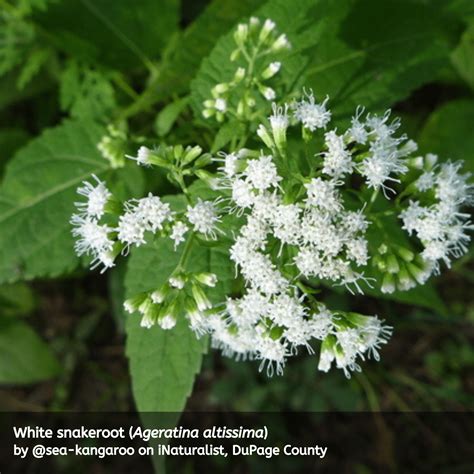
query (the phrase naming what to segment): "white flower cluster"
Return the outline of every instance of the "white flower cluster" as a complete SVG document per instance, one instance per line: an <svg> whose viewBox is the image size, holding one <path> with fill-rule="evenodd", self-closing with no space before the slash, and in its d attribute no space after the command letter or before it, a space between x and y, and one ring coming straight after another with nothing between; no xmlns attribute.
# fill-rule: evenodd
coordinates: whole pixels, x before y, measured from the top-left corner
<svg viewBox="0 0 474 474"><path fill-rule="evenodd" d="M248 159L243 152L224 155L222 167L222 186L231 192L232 209L239 214L245 213L246 220L230 250L230 256L245 279L247 290L241 299L227 299L225 310L220 314L199 318L200 324L194 325L198 332L211 331L213 347L219 348L227 355L232 355L240 359L251 358L262 359L261 369L266 365L268 374L281 373L286 360L302 346L312 353L311 341L315 339L323 341L330 337L338 366L349 376L349 370L357 370L356 358L369 354L386 341L387 331L377 318L362 318L350 324L345 318L334 315L321 304L316 311L309 311L294 284L282 272L282 265L273 263L269 250L270 246L279 248L278 256L288 248L295 254L292 262L298 268L300 276L315 277L358 287L358 280L364 277L351 266L365 266L368 259L367 242L363 236L368 224L361 211L346 211L336 186L343 184L332 179L313 178L306 185L306 197L303 202L286 204L279 185L282 180L271 154ZM327 370L331 362L324 351L324 361L320 366L321 370ZM347 340L350 333L355 342L349 347ZM378 333L374 328L379 324Z"/></svg>
<svg viewBox="0 0 474 474"><path fill-rule="evenodd" d="M276 97L276 91L265 83L275 76L281 69L281 62L274 60L281 52L290 48L291 46L285 34L278 34L275 22L268 18L264 21L252 16L249 21L238 25L234 33L236 48L230 55L230 60L235 61L242 57L244 66L238 66L231 81L220 83L213 87L211 91L212 98L204 101L203 117L207 118L214 117L220 122L230 112L240 117L245 117L248 111L253 109L257 106L255 91L268 101L273 101ZM231 100L237 95L237 89L241 89L241 98L236 105L232 105Z"/></svg>
<svg viewBox="0 0 474 474"><path fill-rule="evenodd" d="M347 130L329 129L331 118L327 97L319 104L311 91L305 92L301 100L273 106L273 113L257 129L256 134L266 146L218 154L219 170L215 172L202 169L211 163L211 155L202 153L201 147L163 146L154 151L142 146L133 158L140 165L164 167L189 200L193 195L183 180L194 174L221 196L211 202L196 198L185 209L173 210L166 200L151 194L141 199L133 199L120 206L103 183L95 177L96 184L86 183L77 190L86 202L75 203L78 211L71 219L78 255L92 255L94 265L113 266L116 255L146 242L148 232L171 238L176 249L184 240L183 255L192 253L193 234L216 241L226 231L226 239L220 243L228 246L229 254L245 287L239 296L212 304L203 288L216 286L217 278L214 274L188 272L184 257L163 286L125 301L126 310L141 313L143 328L157 324L166 330L174 327L179 317L185 317L196 335L210 334L212 346L237 359L257 359L269 375L281 374L288 358L303 348L313 355L315 342L321 346L318 370L327 371L334 365L349 377L351 372L361 370L360 361L369 358L379 359L379 351L391 335L393 329L377 317L330 310L315 297L319 285L342 285L352 292L377 284L382 292L404 291L424 282L444 264L466 252L473 226L463 208L473 203L473 188L459 163L438 164L435 155L413 156L417 144L398 134L399 120L390 120L390 111L381 116L366 114L359 106ZM265 44L271 51L287 47L286 37L276 35L274 23L268 20L262 25L254 18L248 24L239 25L235 37L238 55L251 43ZM221 84L215 87L213 103L206 105L209 115L226 113L226 96L233 87ZM397 225L416 238L417 242L404 241L392 228ZM229 229L225 229L221 219L221 203L225 203L229 215ZM260 75L267 79L280 68L272 62ZM294 126L301 128L305 151L295 137Z"/></svg>
<svg viewBox="0 0 474 474"><path fill-rule="evenodd" d="M206 238L216 239L217 225L220 221L218 208L216 202L199 200L194 206L188 204L186 212L180 214L172 211L168 203L163 202L161 198L150 193L146 198L128 200L123 206L125 212L121 213L121 206L116 202L104 183L95 176L96 185L86 182L77 190L78 194L86 198L85 202L79 202L75 203L78 213L73 215L70 222L73 226L72 234L76 238L75 249L78 256L87 255L92 257L92 268L102 265L104 271L114 266L117 255L122 252L126 254L131 246L139 246L146 243L146 232L168 235L173 241L176 249L179 244L185 241L185 236L190 229ZM103 216L109 213L108 220ZM105 222L101 223L102 218Z"/></svg>
<svg viewBox="0 0 474 474"><path fill-rule="evenodd" d="M470 237L467 232L474 229L469 220L469 214L462 212L462 207L473 203L473 186L468 184L469 174L460 174L461 163L447 162L424 171L415 183L420 200L410 200L408 207L401 212L400 217L403 222L403 228L411 235L416 235L423 245L422 257L428 263L427 268L430 270L423 273L421 279L426 279L432 271L439 274L439 262L443 261L449 268L452 257L458 258L466 252ZM433 154L424 158L430 164L435 161ZM423 201L428 203L423 206Z"/></svg>

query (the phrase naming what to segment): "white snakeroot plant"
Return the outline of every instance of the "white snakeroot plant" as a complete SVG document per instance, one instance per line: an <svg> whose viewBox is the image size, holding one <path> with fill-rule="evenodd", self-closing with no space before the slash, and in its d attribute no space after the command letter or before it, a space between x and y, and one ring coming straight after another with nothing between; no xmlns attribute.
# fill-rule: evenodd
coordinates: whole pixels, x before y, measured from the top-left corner
<svg viewBox="0 0 474 474"><path fill-rule="evenodd" d="M367 113L358 106L347 130L332 124L328 96L319 103L312 91L288 95L282 101L278 87L270 82L286 67L281 54L291 46L272 20L251 19L237 27L234 36L236 47L229 61L240 61L231 80L215 85L201 113L211 121L241 120L246 130L232 142L227 152L202 153L202 146L161 145L153 149L142 145L131 158L141 166L159 166L181 193L173 199L153 195L119 204L104 183L94 176L95 183L85 183L77 191L86 201L77 203L77 213L71 219L78 255L90 255L93 266L112 267L117 257L158 237L167 239L181 258L165 284L124 301L126 311L140 313L144 329L156 325L171 331L181 317L198 336L210 335L211 346L238 360L257 360L268 375L281 374L288 359L303 351L319 355L318 369L326 373L332 366L341 369L347 377L368 359L380 360L380 351L393 333L381 318L329 308L318 294L321 287L341 286L352 294L369 288L386 293L407 290L421 284L467 251L472 228L466 208L473 203L473 187L459 162L442 161L434 155L418 156L416 144L397 132L401 123L388 111L381 116ZM207 271L189 271L187 258L202 245L224 249L234 267L238 290L218 301L210 300L208 289L219 285L218 276ZM264 102L280 99L278 104Z"/></svg>

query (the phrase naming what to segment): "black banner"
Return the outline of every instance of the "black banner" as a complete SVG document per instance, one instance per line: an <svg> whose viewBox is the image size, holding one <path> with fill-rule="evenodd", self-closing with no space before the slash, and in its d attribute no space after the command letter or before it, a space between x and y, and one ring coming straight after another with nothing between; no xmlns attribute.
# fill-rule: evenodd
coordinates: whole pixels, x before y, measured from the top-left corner
<svg viewBox="0 0 474 474"><path fill-rule="evenodd" d="M176 473L282 473L354 473L361 474L384 473L474 473L474 413L283 413L187 412L182 415L171 413L124 414L120 413L0 413L2 440L0 447L0 473L141 473L163 472Z"/></svg>

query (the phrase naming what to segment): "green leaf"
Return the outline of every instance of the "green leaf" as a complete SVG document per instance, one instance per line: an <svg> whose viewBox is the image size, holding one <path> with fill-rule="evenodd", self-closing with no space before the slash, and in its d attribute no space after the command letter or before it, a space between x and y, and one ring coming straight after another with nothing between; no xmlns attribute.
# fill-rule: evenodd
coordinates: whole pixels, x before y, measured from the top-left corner
<svg viewBox="0 0 474 474"><path fill-rule="evenodd" d="M77 265L78 261L73 249L74 244L69 221L74 209L74 203L77 199L76 187L93 173L99 176L108 170L109 164L98 153L96 145L101 135L101 128L92 124L67 122L62 125L46 131L19 151L7 166L4 180L0 187L0 282L12 282L19 279L29 279L46 276L56 276L71 270Z"/></svg>
<svg viewBox="0 0 474 474"><path fill-rule="evenodd" d="M0 383L15 384L26 384L33 383L53 377L58 374L60 370L60 366L49 348L28 325L17 319L0 317L0 351L2 355L0 359Z"/></svg>
<svg viewBox="0 0 474 474"><path fill-rule="evenodd" d="M23 89L39 72L42 67L50 58L52 54L51 50L47 48L38 48L40 49L33 50L24 63L19 74L18 81L18 88Z"/></svg>
<svg viewBox="0 0 474 474"><path fill-rule="evenodd" d="M372 111L379 111L404 98L413 90L432 80L447 63L451 49L456 42L462 26L454 16L448 14L438 7L427 2L422 3L415 0L356 0L349 13L330 23L319 44L311 51L306 83L308 87L312 87L319 97L330 96L330 105L336 119L350 116L359 104L368 108Z"/></svg>
<svg viewBox="0 0 474 474"><path fill-rule="evenodd" d="M75 118L98 119L105 118L110 115L116 105L114 89L109 79L105 73L85 65L79 64L77 61L71 60L67 64L61 75L60 82L60 102L62 110L69 111L70 115Z"/></svg>
<svg viewBox="0 0 474 474"><path fill-rule="evenodd" d="M51 4L46 12L38 12L32 18L48 32L48 37L54 46L79 59L103 64L122 70L127 70L144 64L153 70L153 62L160 53L168 38L177 29L179 0L135 0L132 6L128 0L63 0Z"/></svg>
<svg viewBox="0 0 474 474"><path fill-rule="evenodd" d="M187 398L191 392L195 376L200 369L202 356L208 346L206 338L197 339L194 333L189 329L187 321L181 313L175 328L167 331L155 326L148 330L140 327L140 317L136 315L129 316L126 326L127 334L127 354L130 364L134 397L139 411L158 411L179 412L183 410ZM174 252L171 239L159 238L154 243L134 249L130 258L125 283L128 296L153 289L165 283L176 266L180 257L180 251ZM209 297L215 301L221 301L230 288L230 282L233 274L228 256L221 250L205 248L194 244L187 267L191 271L213 271L218 275L219 283Z"/></svg>
<svg viewBox="0 0 474 474"><path fill-rule="evenodd" d="M450 159L455 160L465 160L464 170L474 172L474 136L472 132L472 128L474 123L474 100L470 99L464 99L446 103L438 109L434 111L428 119L425 126L421 132L418 140L420 151L425 153L430 152L438 154L441 160L445 160Z"/></svg>
<svg viewBox="0 0 474 474"><path fill-rule="evenodd" d="M186 97L172 102L162 109L157 116L155 123L155 130L159 136L165 136L171 129L179 116L187 106L189 99Z"/></svg>

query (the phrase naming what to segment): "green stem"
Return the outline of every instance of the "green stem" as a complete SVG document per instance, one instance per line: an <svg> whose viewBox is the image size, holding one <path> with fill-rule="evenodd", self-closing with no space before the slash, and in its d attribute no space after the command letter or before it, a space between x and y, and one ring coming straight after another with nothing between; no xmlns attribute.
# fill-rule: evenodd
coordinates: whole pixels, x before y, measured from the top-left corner
<svg viewBox="0 0 474 474"><path fill-rule="evenodd" d="M187 240L179 261L173 273L173 274L179 272L184 271L187 260L188 259L194 238L194 232L191 232Z"/></svg>

